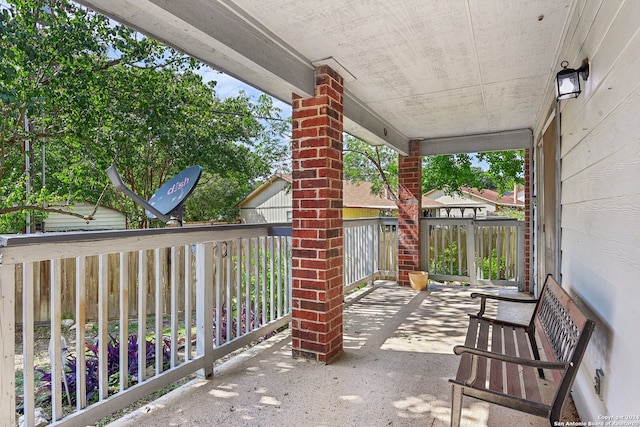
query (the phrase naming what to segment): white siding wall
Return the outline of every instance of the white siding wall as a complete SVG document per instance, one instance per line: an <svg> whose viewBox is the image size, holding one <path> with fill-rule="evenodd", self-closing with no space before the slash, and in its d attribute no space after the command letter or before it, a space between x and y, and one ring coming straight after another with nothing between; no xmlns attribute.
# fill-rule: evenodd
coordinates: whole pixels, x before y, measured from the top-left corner
<svg viewBox="0 0 640 427"><path fill-rule="evenodd" d="M88 222L79 218L72 216L63 214L55 213L50 214L44 222L44 232L76 231L118 230L126 229L126 219L123 214L113 209L103 207L99 207L94 216L94 219ZM94 209L94 205L84 203L80 203L67 210L84 215L88 215L92 213Z"/></svg>
<svg viewBox="0 0 640 427"><path fill-rule="evenodd" d="M241 206L240 213L243 223L274 223L291 221L292 201L290 184L282 179L277 179L269 186Z"/></svg>
<svg viewBox="0 0 640 427"><path fill-rule="evenodd" d="M562 102L561 185L561 218L562 284L586 303L593 311L599 323L574 385L574 399L583 421L598 421L598 415L638 415L638 400L640 340L638 330L640 321L640 154L640 1L584 0L576 2L576 9L561 45L559 62L565 59L576 69L585 56L591 59L591 73L579 98ZM594 392L595 369L605 371L602 401ZM546 117L541 117L540 128Z"/></svg>

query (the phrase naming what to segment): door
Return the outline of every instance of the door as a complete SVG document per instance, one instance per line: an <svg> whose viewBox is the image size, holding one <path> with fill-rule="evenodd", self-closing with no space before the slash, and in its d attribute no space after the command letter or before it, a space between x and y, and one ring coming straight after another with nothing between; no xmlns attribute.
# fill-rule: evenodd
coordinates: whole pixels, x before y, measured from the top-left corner
<svg viewBox="0 0 640 427"><path fill-rule="evenodd" d="M552 273L559 281L557 268L558 262L558 201L559 194L557 182L558 176L558 157L559 151L556 130L556 118L554 117L549 122L537 147L536 154L536 185L538 190L537 199L537 272L536 283L540 288L546 275Z"/></svg>

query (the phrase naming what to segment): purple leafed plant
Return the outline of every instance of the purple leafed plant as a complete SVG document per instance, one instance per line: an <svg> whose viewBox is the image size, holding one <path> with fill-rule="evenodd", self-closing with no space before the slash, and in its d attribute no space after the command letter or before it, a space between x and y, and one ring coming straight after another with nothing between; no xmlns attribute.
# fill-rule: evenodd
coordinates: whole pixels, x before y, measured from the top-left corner
<svg viewBox="0 0 640 427"><path fill-rule="evenodd" d="M96 400L99 387L99 364L98 359L99 349L98 342L86 344L85 360L86 374L86 398L87 404ZM119 356L120 348L120 343L116 337L110 335L107 347L107 372L110 383L114 375L119 374L120 362ZM128 336L128 374L132 382L138 380L138 336L133 334ZM75 402L77 385L76 370L77 360L75 355L71 354L67 356L64 370L72 401ZM145 351L146 367L153 365L155 361L155 342L151 340L146 340ZM168 368L170 359L170 341L165 338L162 345L163 359L163 368ZM52 377L51 372L36 368L41 375L41 381L47 383L47 387L51 392L51 385Z"/></svg>

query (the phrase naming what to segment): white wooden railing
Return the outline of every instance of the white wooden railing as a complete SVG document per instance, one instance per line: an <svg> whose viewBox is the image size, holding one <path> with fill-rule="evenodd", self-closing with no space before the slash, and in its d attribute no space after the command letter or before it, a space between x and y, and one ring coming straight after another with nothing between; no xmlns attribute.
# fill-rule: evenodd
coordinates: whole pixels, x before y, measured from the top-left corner
<svg viewBox="0 0 640 427"><path fill-rule="evenodd" d="M0 425L12 425L17 407L23 408L26 427L35 424L35 408L43 397L43 373L49 376L51 406L51 425L87 425L147 395L196 372L203 376L212 375L214 361L289 324L291 309L291 225L258 224L204 227L12 236L0 236ZM344 220L344 273L345 291L378 278L395 278L397 273L397 219ZM423 241L427 249L423 268L428 269L427 259L462 265L477 259L474 250L464 257L456 252L457 264L440 254L446 253L445 244L465 241L464 252L488 245L488 252L509 257L515 244L517 254L521 251L520 225L461 222L466 231L491 227L491 231L464 233L451 220L431 219L422 221L423 239L436 239L432 249ZM45 362L37 361L35 329L43 326L34 321L34 284L43 277L49 282L48 293L50 319L45 326L51 337L66 337L51 340ZM74 297L75 333L62 328L62 295ZM94 297L99 310L94 328L86 320L86 307ZM442 277L472 277L448 270ZM23 349L15 355L14 338ZM20 307L21 319L15 320L16 306ZM44 262L48 274L41 275ZM489 239L496 232L502 237ZM86 292L96 287L97 293Z"/></svg>
<svg viewBox="0 0 640 427"><path fill-rule="evenodd" d="M375 218L373 219L356 219L344 220L343 238L344 242L344 273L345 291L348 291L364 283L380 278L397 278L397 219L391 218Z"/></svg>
<svg viewBox="0 0 640 427"><path fill-rule="evenodd" d="M194 372L207 376L212 374L215 360L288 324L290 320L290 231L271 225L244 225L172 229L53 234L0 237L0 418L0 425L13 425L17 406L23 408L26 426L34 426L34 409L43 397L42 374L50 376L51 392L51 425L88 425L122 407ZM50 265L50 321L48 325L52 337L44 366L34 362L35 356L34 309L33 283L35 266L45 259ZM74 317L76 324L75 333L62 330L61 294L64 287L73 287L76 298ZM86 289L91 280L97 281L98 318L95 329L85 323ZM16 324L14 317L16 303L22 306L21 338L22 352L15 356L14 341ZM118 299L109 298L110 274L117 274ZM61 264L70 258L75 264L74 274L61 275ZM110 322L107 314L112 304L119 306L119 317ZM92 257L97 257L97 275L85 268ZM119 260L117 269L110 269L108 260L115 253ZM130 316L131 299L135 299L136 315ZM16 290L22 296L21 301L15 301ZM16 377L22 384L16 394Z"/></svg>
<svg viewBox="0 0 640 427"><path fill-rule="evenodd" d="M507 286L515 286L524 291L524 222L513 219L488 219L480 220L457 218L423 218L420 222L422 255L422 269L429 271L429 277L435 280L467 282L474 286L479 283Z"/></svg>
<svg viewBox="0 0 640 427"><path fill-rule="evenodd" d="M87 425L169 384L196 372L204 376L211 375L216 360L288 324L291 311L291 229L289 224L270 224L32 235L0 236L0 332L1 336L0 355L0 425L13 424L16 408L22 408L26 426L34 426L36 408L43 398L51 401L50 425ZM393 219L345 220L344 229L345 286L347 290L378 277L395 277L397 253L397 228ZM44 357L34 350L38 328L59 339L52 339ZM76 331L63 330L62 317L73 317ZM97 305L97 320L88 322L86 314L92 304ZM50 320L45 323L34 321L34 312L48 314ZM16 356L13 344L16 336L23 349ZM63 311L63 294L66 307L72 306L73 314ZM43 293L49 296L43 305ZM21 384L16 391L16 378Z"/></svg>

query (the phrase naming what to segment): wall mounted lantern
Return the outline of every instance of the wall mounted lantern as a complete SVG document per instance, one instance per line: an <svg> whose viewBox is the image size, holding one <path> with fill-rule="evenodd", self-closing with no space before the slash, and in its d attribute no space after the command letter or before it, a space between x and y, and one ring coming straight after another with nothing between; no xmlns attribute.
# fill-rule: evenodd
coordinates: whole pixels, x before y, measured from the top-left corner
<svg viewBox="0 0 640 427"><path fill-rule="evenodd" d="M584 82L588 80L589 72L589 63L588 58L584 59L580 68L576 70L574 69L568 68L568 61L563 61L560 65L564 68L556 74L556 90L557 100L577 98L581 92L579 75L583 77Z"/></svg>

